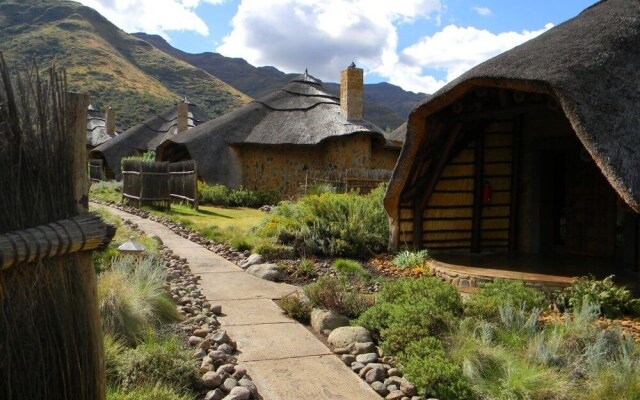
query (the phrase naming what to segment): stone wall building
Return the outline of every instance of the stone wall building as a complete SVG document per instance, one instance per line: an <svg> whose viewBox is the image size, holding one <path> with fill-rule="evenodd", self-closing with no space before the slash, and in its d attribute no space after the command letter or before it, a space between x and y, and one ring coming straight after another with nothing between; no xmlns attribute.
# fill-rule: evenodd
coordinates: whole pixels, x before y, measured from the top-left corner
<svg viewBox="0 0 640 400"><path fill-rule="evenodd" d="M243 187L253 190L276 190L284 197L295 196L307 181L310 171L329 171L340 172L349 169L393 169L400 151L400 146L387 141L381 129L363 119L363 70L352 65L342 72L340 99L324 91L322 82L305 72L280 90L244 106L230 113L201 125L184 135L171 137L158 147L158 159L165 161L197 160L201 178L209 184L222 184L229 187Z"/></svg>

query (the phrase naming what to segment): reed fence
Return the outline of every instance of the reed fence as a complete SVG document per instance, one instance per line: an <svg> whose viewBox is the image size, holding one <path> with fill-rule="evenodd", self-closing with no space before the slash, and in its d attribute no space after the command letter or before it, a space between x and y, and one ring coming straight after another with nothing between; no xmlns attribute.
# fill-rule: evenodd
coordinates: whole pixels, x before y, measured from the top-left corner
<svg viewBox="0 0 640 400"><path fill-rule="evenodd" d="M194 209L198 210L198 200L197 181L198 177L197 170L197 162L194 160L189 160L187 161L172 163L169 166L169 172L170 176L169 180L170 190L170 196L173 202L186 202L191 205Z"/></svg>
<svg viewBox="0 0 640 400"><path fill-rule="evenodd" d="M122 190L123 202L131 204L140 208L145 205L166 209L170 209L171 200L169 179L170 177L168 162L145 161L140 159L123 159L122 164L123 188Z"/></svg>
<svg viewBox="0 0 640 400"><path fill-rule="evenodd" d="M89 177L91 181L98 182L103 181L107 178L105 177L104 164L104 160L100 159L90 159L88 162Z"/></svg>

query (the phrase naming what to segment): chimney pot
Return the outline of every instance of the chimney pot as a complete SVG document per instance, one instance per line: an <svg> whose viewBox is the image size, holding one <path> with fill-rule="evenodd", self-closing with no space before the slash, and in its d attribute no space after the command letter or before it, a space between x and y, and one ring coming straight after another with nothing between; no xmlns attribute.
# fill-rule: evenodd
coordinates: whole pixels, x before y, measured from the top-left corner
<svg viewBox="0 0 640 400"><path fill-rule="evenodd" d="M110 107L109 107L106 112L105 120L106 130L107 135L114 137L115 135L115 114L114 110Z"/></svg>
<svg viewBox="0 0 640 400"><path fill-rule="evenodd" d="M341 114L348 120L363 120L363 69L357 68L353 62L352 62L350 66L342 71L341 75L340 92L340 98Z"/></svg>
<svg viewBox="0 0 640 400"><path fill-rule="evenodd" d="M177 108L177 132L180 133L187 131L188 127L188 101L186 97L178 103Z"/></svg>

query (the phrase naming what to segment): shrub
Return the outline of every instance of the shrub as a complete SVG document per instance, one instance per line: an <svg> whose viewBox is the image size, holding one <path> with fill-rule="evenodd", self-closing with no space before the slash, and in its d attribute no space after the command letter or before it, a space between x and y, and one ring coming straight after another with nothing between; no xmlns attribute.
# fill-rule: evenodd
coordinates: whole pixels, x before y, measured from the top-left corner
<svg viewBox="0 0 640 400"><path fill-rule="evenodd" d="M354 260L344 259L337 259L332 263L332 267L340 274L344 276L349 278L356 277L366 278L371 275L364 269L360 263Z"/></svg>
<svg viewBox="0 0 640 400"><path fill-rule="evenodd" d="M425 337L408 345L405 350L398 355L398 360L407 378L416 385L419 390L426 393L427 397L436 397L443 400L450 400L469 399L473 398L469 384L464 379L461 368L447 357L444 347L440 341L432 337Z"/></svg>
<svg viewBox="0 0 640 400"><path fill-rule="evenodd" d="M148 258L138 261L131 257L123 257L114 259L110 270L102 273L98 280L98 299L103 329L107 333L131 343L141 338L147 328L166 323L180 321L180 316L175 307L173 300L169 298L163 286L166 276L160 261L154 258Z"/></svg>
<svg viewBox="0 0 640 400"><path fill-rule="evenodd" d="M270 261L292 258L295 256L295 250L293 247L276 243L269 240L262 239L255 245L253 251L261 255L265 260Z"/></svg>
<svg viewBox="0 0 640 400"><path fill-rule="evenodd" d="M199 183L198 186L198 196L200 204L208 204L220 206L229 206L229 189L222 185L210 185Z"/></svg>
<svg viewBox="0 0 640 400"><path fill-rule="evenodd" d="M312 309L311 305L307 302L304 301L298 293L295 293L290 295L286 296L279 300L278 304L282 308L286 315L304 324L308 324L310 320L310 316Z"/></svg>
<svg viewBox="0 0 640 400"><path fill-rule="evenodd" d="M126 391L150 385L160 384L183 390L197 388L197 371L190 350L183 346L179 338L173 336L163 337L148 334L143 341L137 347L125 350L117 359L115 364L115 384L120 386Z"/></svg>
<svg viewBox="0 0 640 400"><path fill-rule="evenodd" d="M353 318L357 317L366 309L371 306L372 300L367 296L359 293L353 289L349 288L343 280L333 277L325 276L320 278L315 282L304 287L304 292L314 306L330 310L334 310L340 314Z"/></svg>
<svg viewBox="0 0 640 400"><path fill-rule="evenodd" d="M427 261L431 258L427 250L416 251L415 252L406 250L399 253L394 257L393 262L394 265L400 268L414 268L423 267Z"/></svg>
<svg viewBox="0 0 640 400"><path fill-rule="evenodd" d="M327 193L336 193L336 190L337 191L335 187L329 184L316 184L318 185L314 185L307 188L305 195L321 195Z"/></svg>
<svg viewBox="0 0 640 400"><path fill-rule="evenodd" d="M636 315L640 314L640 299L633 299L631 293L627 288L617 286L613 281L613 274L602 280L597 280L592 276L578 278L575 283L563 290L557 301L558 305L562 308L574 307L580 307L585 301L599 306L600 314L610 318L614 318L625 314Z"/></svg>
<svg viewBox="0 0 640 400"><path fill-rule="evenodd" d="M536 289L527 286L521 281L497 279L494 281L483 284L479 290L471 295L465 304L465 314L469 316L479 317L491 320L497 320L499 316L498 311L500 306L509 304L518 307L524 304L525 310L530 310L534 308L544 308L547 302L543 293Z"/></svg>
<svg viewBox="0 0 640 400"><path fill-rule="evenodd" d="M268 216L258 230L259 235L296 248L300 254L314 254L334 256L351 256L368 255L385 249L388 241L388 221L382 203L385 187L381 187L364 196L354 193L339 194L331 193L306 196L295 202L282 202L277 209Z"/></svg>
<svg viewBox="0 0 640 400"><path fill-rule="evenodd" d="M304 258L299 261L293 274L294 277L298 277L302 276L307 277L312 277L317 275L314 262L310 259Z"/></svg>
<svg viewBox="0 0 640 400"><path fill-rule="evenodd" d="M385 345L391 347L397 347L397 343L404 345L410 342L416 332L422 332L422 336L440 336L448 332L456 317L460 315L462 310L462 304L456 289L452 285L435 278L423 278L417 279L403 278L388 283L383 286L377 297L376 304L364 312L358 319L357 323L370 330L373 334L381 337L383 347L386 340L385 334L393 333L393 344ZM401 339L402 329L406 330L406 337Z"/></svg>
<svg viewBox="0 0 640 400"><path fill-rule="evenodd" d="M109 201L114 202L119 202L122 197L122 182L114 181L102 181L98 182L92 182L89 189L89 198L97 200L107 202Z"/></svg>

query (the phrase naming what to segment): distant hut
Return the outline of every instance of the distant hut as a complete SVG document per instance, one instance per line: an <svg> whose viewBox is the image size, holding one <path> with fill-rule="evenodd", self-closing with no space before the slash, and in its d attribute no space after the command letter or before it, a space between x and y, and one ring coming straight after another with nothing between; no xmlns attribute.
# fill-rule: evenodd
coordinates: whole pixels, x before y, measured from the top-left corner
<svg viewBox="0 0 640 400"><path fill-rule="evenodd" d="M406 122L394 130L388 133L384 133L387 140L388 146L396 147L401 148L405 141L407 129L407 124Z"/></svg>
<svg viewBox="0 0 640 400"><path fill-rule="evenodd" d="M444 87L414 109L408 119L406 141L386 195L385 204L392 230L390 247L428 248L435 253L490 254L485 257L449 257L474 265L486 260L489 266L497 253L528 255L552 255L551 260L580 260L598 264L601 272L609 266L638 265L640 191L640 1L609 0L600 2L545 33L472 69ZM578 269L586 274L586 265L577 262Z"/></svg>
<svg viewBox="0 0 640 400"><path fill-rule="evenodd" d="M89 153L89 158L96 159L103 159L105 163L105 171L107 178L121 179L121 160L126 157L141 155L148 151L155 151L157 146L165 140L175 135L186 131L203 123L206 119L203 113L195 104L191 103L185 98L176 105L138 124L112 139L98 146Z"/></svg>
<svg viewBox="0 0 640 400"><path fill-rule="evenodd" d="M90 104L87 111L87 150L88 152L92 150L96 147L112 139L122 133L122 129L115 124L115 112L109 107L106 114L95 109L92 104Z"/></svg>
<svg viewBox="0 0 640 400"><path fill-rule="evenodd" d="M399 153L399 147L389 147L380 128L363 119L363 70L353 65L342 72L341 99L325 92L321 81L306 72L294 79L280 90L214 120L208 122L183 135L171 137L158 148L158 158L164 161L198 160L200 176L208 183L259 190L272 189L285 196L295 195L308 179L310 172L343 172L349 169L393 169Z"/></svg>

